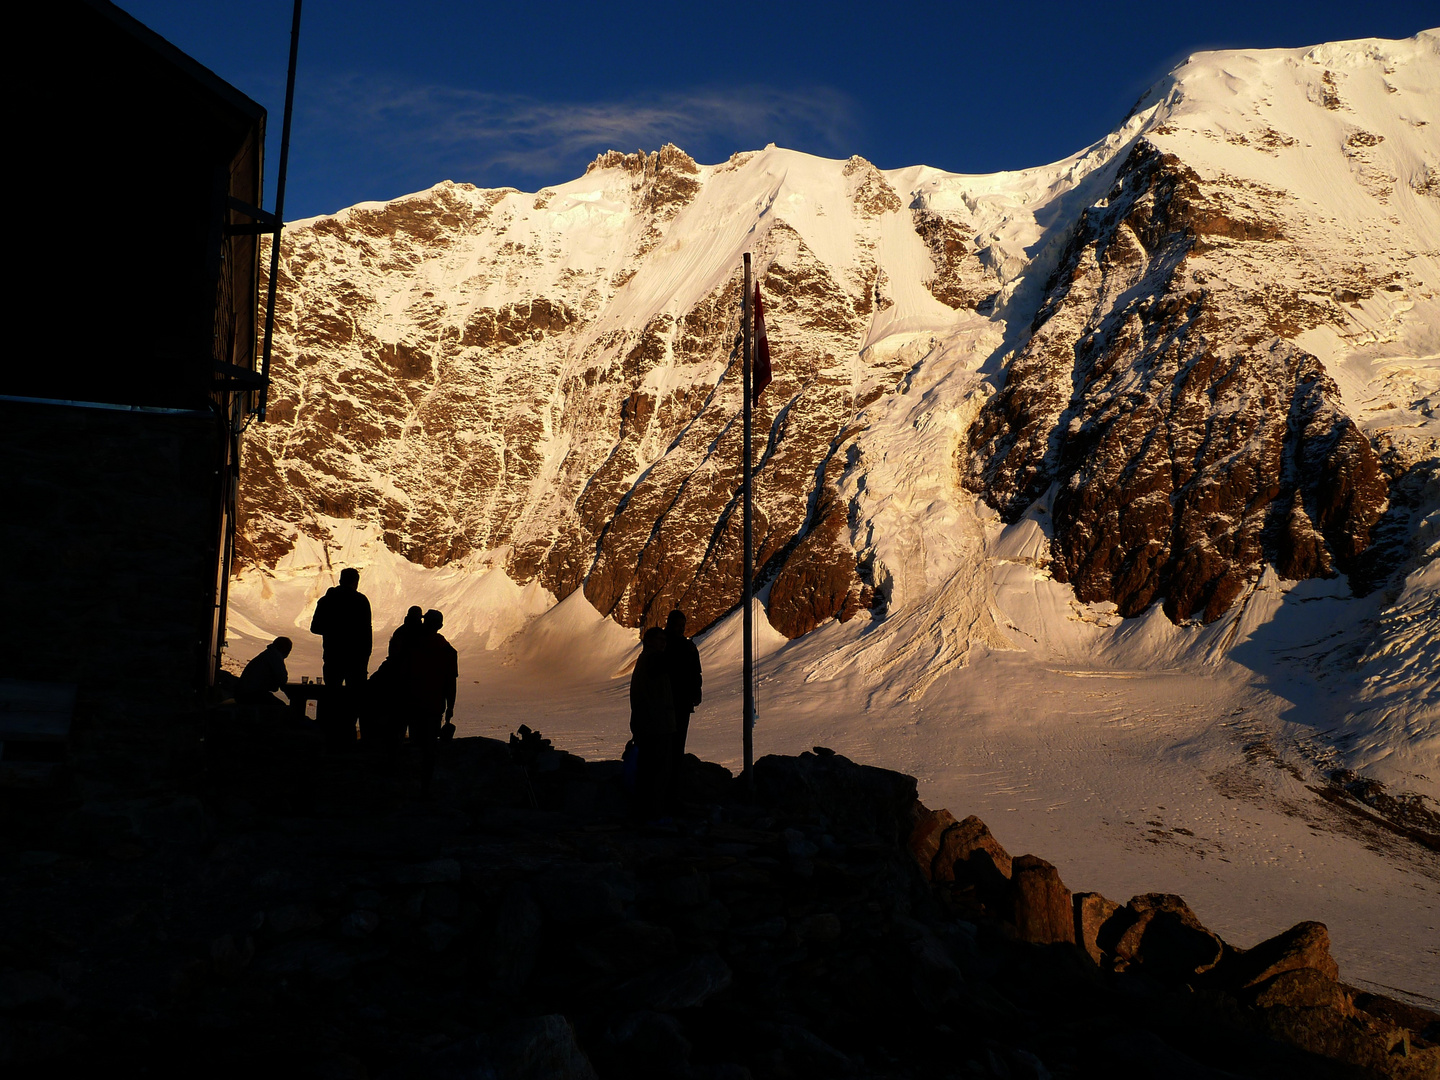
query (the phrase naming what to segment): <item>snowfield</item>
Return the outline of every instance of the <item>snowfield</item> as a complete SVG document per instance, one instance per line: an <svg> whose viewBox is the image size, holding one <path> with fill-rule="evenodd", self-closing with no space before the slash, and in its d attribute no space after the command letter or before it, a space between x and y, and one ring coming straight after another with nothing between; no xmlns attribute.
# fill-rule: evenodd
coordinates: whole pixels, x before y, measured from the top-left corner
<svg viewBox="0 0 1440 1080"><path fill-rule="evenodd" d="M877 371L897 372L893 388L864 406L837 490L849 507L849 543L870 564L889 605L789 640L771 627L757 599L758 753L794 753L817 745L917 776L926 805L981 816L1011 853L1033 852L1055 863L1068 886L1121 900L1150 891L1182 893L1204 923L1243 947L1306 918L1327 923L1343 980L1440 1007L1440 855L1353 800L1334 799L1333 773L1347 768L1440 811L1440 485L1433 477L1408 517L1405 559L1386 586L1356 598L1344 577L1288 583L1268 568L1226 613L1208 625L1171 623L1157 605L1127 620L1110 604L1083 604L1050 574L1050 492L1011 525L961 486L957 461L968 429L1027 330L1081 211L1104 197L1126 152L1143 137L1205 178L1284 192L1286 234L1338 281L1358 265L1378 287L1352 299L1318 297L1340 314L1295 339L1321 359L1364 434L1420 466L1440 452L1440 30L1405 41L1362 40L1301 49L1197 54L1154 88L1111 137L1056 165L991 176L959 176L920 166L883 173L908 209L878 216L872 244L858 245L841 164L772 147L703 170L703 186L650 257L584 331L591 342L664 312L686 312L718 290L771 219L782 219L825 266L884 276L889 305L875 308L858 354L835 359L860 385ZM270 566L247 568L232 584L227 665L237 667L279 633L296 639L290 673L319 675L319 641L307 633L315 602L345 566L358 566L375 614L377 654L409 604L440 608L461 657L460 733L503 737L523 722L584 757L618 757L628 735L627 671L637 652L637 633L600 614L579 588L559 600L537 576L517 585L508 562L526 534L561 528L548 500L580 431L543 430L546 458L519 502L491 501L485 513L521 506L512 538L432 569L397 556L375 523L321 514L289 524L290 550ZM632 223L601 169L536 196L508 194L532 247L555 249L554 273L605 264L624 249ZM964 210L995 291L993 309L950 308L926 287L932 256L909 223L910 209ZM739 770L739 610L703 635L706 698L691 724L690 750ZM723 372L668 365L646 375L658 400L686 381L719 385ZM429 287L456 291L478 268L450 263ZM473 304L498 306L514 295L513 284L492 277ZM673 449L660 446L635 459L636 477ZM1257 278L1285 280L1286 267L1255 267ZM398 320L411 297L387 300Z"/></svg>

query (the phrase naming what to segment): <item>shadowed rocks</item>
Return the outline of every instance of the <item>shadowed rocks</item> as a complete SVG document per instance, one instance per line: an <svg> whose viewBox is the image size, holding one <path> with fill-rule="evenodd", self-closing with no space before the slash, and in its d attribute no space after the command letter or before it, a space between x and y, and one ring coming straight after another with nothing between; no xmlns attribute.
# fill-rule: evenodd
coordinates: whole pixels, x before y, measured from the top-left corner
<svg viewBox="0 0 1440 1080"><path fill-rule="evenodd" d="M1223 979L1240 988L1252 988L1285 973L1303 969L1316 972L1332 980L1339 978L1338 966L1329 954L1329 937L1326 925L1316 922L1303 922L1247 951L1236 955L1220 974Z"/></svg>
<svg viewBox="0 0 1440 1080"><path fill-rule="evenodd" d="M1051 864L1030 854L1010 860L977 817L958 824L948 812L917 807L908 849L936 895L949 909L968 918L999 920L1016 939L1039 946L1074 945L1078 956L1112 979L1133 980L1134 992L1153 993L1161 987L1177 987L1190 994L1202 993L1242 1024L1306 1051L1317 1060L1332 1059L1375 1075L1418 1080L1440 1070L1440 1016L1358 991L1341 982L1324 924L1306 921L1247 950L1234 947L1205 927L1180 896L1158 893L1138 895L1122 906L1094 892L1070 893ZM1147 1032L1107 1042L1105 1054L1109 1068L1132 1057L1153 1064L1170 1059L1167 1072L1183 1075L1208 1075Z"/></svg>
<svg viewBox="0 0 1440 1080"><path fill-rule="evenodd" d="M1099 938L1101 929L1119 909L1120 905L1097 893L1078 893L1073 896L1075 926L1074 931L1074 940L1096 964L1101 963L1105 955L1100 946Z"/></svg>
<svg viewBox="0 0 1440 1080"><path fill-rule="evenodd" d="M0 1068L50 1073L157 1071L240 1077L273 1070L320 1076L730 1080L838 1076L925 1080L938 1076L1093 1076L1160 1066L1173 1077L1355 1077L1350 1061L1387 1078L1432 1076L1440 1017L1339 984L1322 926L1306 924L1206 969L1215 940L1177 896L1142 895L1122 907L1090 893L1072 898L1052 865L1031 855L1011 859L979 819L925 809L911 777L854 763L827 750L756 762L756 802L725 769L687 757L682 781L696 801L665 825L638 829L628 822L618 762L588 762L553 748L520 755L494 739L453 739L428 804L418 806L347 758L324 758L312 772L312 809L270 805L276 784L231 774L174 805L210 822L206 830L136 834L135 852L97 857L77 831L102 819L101 806L7 818L28 837L25 849L0 849L6 920L0 928ZM163 879L165 904L145 902Z"/></svg>
<svg viewBox="0 0 1440 1080"><path fill-rule="evenodd" d="M848 507L834 487L826 483L821 491L813 525L786 558L771 587L768 609L769 622L788 638L798 638L834 618L845 623L874 602L873 590L861 580L857 572L855 552L848 539Z"/></svg>
<svg viewBox="0 0 1440 1080"><path fill-rule="evenodd" d="M1217 936L1206 930L1181 897L1156 893L1134 897L1125 907L1118 910L1100 927L1097 939L1102 951L1109 954L1114 970L1124 970L1132 964L1141 965L1146 973L1168 980L1184 979L1210 971L1220 962L1225 946Z"/></svg>
<svg viewBox="0 0 1440 1080"><path fill-rule="evenodd" d="M1071 893L1064 885L1053 865L1033 855L1025 855L1013 861L1011 877L1012 917L1017 933L1022 940L1038 944L1074 943L1074 922Z"/></svg>

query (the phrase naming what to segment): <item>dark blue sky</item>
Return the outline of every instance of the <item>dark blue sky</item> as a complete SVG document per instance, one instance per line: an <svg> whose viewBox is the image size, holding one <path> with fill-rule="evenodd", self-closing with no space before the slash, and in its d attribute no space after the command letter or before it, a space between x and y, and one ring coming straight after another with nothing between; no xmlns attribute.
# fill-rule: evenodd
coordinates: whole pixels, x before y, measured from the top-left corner
<svg viewBox="0 0 1440 1080"><path fill-rule="evenodd" d="M707 164L770 142L826 156L863 155L885 169L924 162L951 171L984 172L1041 164L1070 154L1112 130L1147 86L1193 51L1210 48L1299 46L1355 37L1406 37L1439 22L1434 3L1256 2L991 3L982 5L912 3L499 3L308 0L302 28L287 219L329 212L358 201L390 198L446 179L532 190L578 176L598 151L657 147L671 140ZM266 204L273 205L291 0L121 0L122 7L270 109Z"/></svg>

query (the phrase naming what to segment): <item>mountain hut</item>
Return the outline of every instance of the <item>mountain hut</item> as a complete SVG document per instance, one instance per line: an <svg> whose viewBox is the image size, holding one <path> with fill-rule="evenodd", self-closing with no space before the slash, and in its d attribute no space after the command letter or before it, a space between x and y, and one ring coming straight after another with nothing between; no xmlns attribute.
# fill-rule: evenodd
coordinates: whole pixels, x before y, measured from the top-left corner
<svg viewBox="0 0 1440 1080"><path fill-rule="evenodd" d="M12 144L11 259L17 277L0 399L0 598L0 770L14 784L43 778L50 765L36 740L69 738L72 760L118 765L132 779L173 768L198 745L198 722L222 652L241 434L263 381L256 370L260 237L273 223L260 206L266 113L263 108L113 4L83 0L54 0L30 9L9 74L12 123L20 135Z"/></svg>

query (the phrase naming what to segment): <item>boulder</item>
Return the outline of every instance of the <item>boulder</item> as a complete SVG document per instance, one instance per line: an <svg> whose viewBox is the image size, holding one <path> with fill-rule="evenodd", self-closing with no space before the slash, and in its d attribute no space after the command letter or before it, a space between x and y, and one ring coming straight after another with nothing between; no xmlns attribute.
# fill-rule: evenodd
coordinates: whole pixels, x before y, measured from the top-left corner
<svg viewBox="0 0 1440 1080"><path fill-rule="evenodd" d="M23 1075L61 1075L54 1060L83 1049L90 1043L90 1039L75 1028L49 1021L11 1017L0 1017L0 1062L6 1066L8 1076L17 1071ZM39 1067L46 1062L44 1070Z"/></svg>
<svg viewBox="0 0 1440 1080"><path fill-rule="evenodd" d="M399 867L394 871L394 881L398 884L433 884L461 881L462 869L459 862L452 858L443 858L426 863Z"/></svg>
<svg viewBox="0 0 1440 1080"><path fill-rule="evenodd" d="M1220 962L1225 950L1224 942L1203 926L1182 898L1173 894L1152 893L1133 897L1123 914L1119 913L1106 923L1097 938L1098 947L1112 956L1115 970L1139 964L1148 975L1167 981L1182 981L1211 970Z"/></svg>
<svg viewBox="0 0 1440 1080"><path fill-rule="evenodd" d="M210 954L213 970L221 979L234 979L254 958L255 948L252 938L245 936L237 943L233 934L223 934L210 943Z"/></svg>
<svg viewBox="0 0 1440 1080"><path fill-rule="evenodd" d="M1021 940L1037 944L1074 943L1075 934L1071 892L1065 887L1054 865L1033 855L1023 855L1012 862L1011 885L1013 922Z"/></svg>
<svg viewBox="0 0 1440 1080"><path fill-rule="evenodd" d="M685 1037L679 1023L670 1015L649 1011L641 1011L624 1015L609 1024L602 1039L626 1075L640 1077L669 1077L690 1075L691 1044ZM601 1066L606 1072L619 1071L608 1068L603 1061Z"/></svg>
<svg viewBox="0 0 1440 1080"><path fill-rule="evenodd" d="M600 974L618 977L628 977L649 967L670 960L676 952L675 934L670 928L636 920L632 920L608 927L577 942L574 947L576 956L586 965Z"/></svg>
<svg viewBox="0 0 1440 1080"><path fill-rule="evenodd" d="M1393 1024L1410 1030L1426 1043L1440 1046L1440 1015L1432 1011L1371 992L1360 991L1348 986L1348 991L1354 994L1353 1004L1356 1009Z"/></svg>
<svg viewBox="0 0 1440 1080"><path fill-rule="evenodd" d="M204 844L214 836L215 822L198 799L191 797L154 799L132 811L131 815L136 839L153 846L166 843L181 844Z"/></svg>
<svg viewBox="0 0 1440 1080"><path fill-rule="evenodd" d="M687 910L702 906L709 900L709 878L692 866L682 866L676 873L649 883L642 892L642 897L668 911Z"/></svg>
<svg viewBox="0 0 1440 1080"><path fill-rule="evenodd" d="M50 975L38 971L8 969L0 972L0 1011L8 1012L41 1002L63 999L63 993L60 983Z"/></svg>
<svg viewBox="0 0 1440 1080"><path fill-rule="evenodd" d="M377 929L381 919L374 911L362 908L354 910L340 920L340 929L343 936L357 938L367 937Z"/></svg>
<svg viewBox="0 0 1440 1080"><path fill-rule="evenodd" d="M598 1080L595 1070L576 1042L574 1029L564 1015L554 1014L515 1021L498 1030L460 1041L425 1057L404 1075L419 1080L470 1080L483 1077L487 1080Z"/></svg>
<svg viewBox="0 0 1440 1080"><path fill-rule="evenodd" d="M729 925L731 917L729 909L719 899L711 899L709 902L690 912L682 920L689 928L704 934L711 934L721 932Z"/></svg>
<svg viewBox="0 0 1440 1080"><path fill-rule="evenodd" d="M1339 980L1338 966L1329 953L1328 930L1324 924L1306 920L1250 949L1234 953L1216 974L1224 985L1236 989L1252 988L1284 972L1305 968L1313 969L1331 980Z"/></svg>
<svg viewBox="0 0 1440 1080"><path fill-rule="evenodd" d="M840 939L844 926L837 915L826 912L806 916L798 920L795 926L796 937L802 942L825 942Z"/></svg>
<svg viewBox="0 0 1440 1080"><path fill-rule="evenodd" d="M1358 1067L1365 1075L1386 1077L1390 1080L1431 1080L1440 1075L1440 1048L1429 1044L1419 1045L1407 1030L1382 1019L1333 1007L1283 1004L1277 1001L1261 1011L1261 1027L1272 1036L1315 1054ZM1312 995L1326 980L1312 969L1295 969L1294 975L1287 973L1277 977L1293 989L1307 987Z"/></svg>
<svg viewBox="0 0 1440 1080"><path fill-rule="evenodd" d="M616 866L575 865L558 868L543 875L532 883L532 892L547 920L559 926L593 925L617 921L622 918L627 907L635 900L637 889L633 877Z"/></svg>
<svg viewBox="0 0 1440 1080"><path fill-rule="evenodd" d="M1253 996L1248 996L1251 1003L1261 1008L1281 1006L1293 1008L1328 1008L1343 1012L1349 1008L1350 1000L1343 986L1315 969L1306 967L1283 972L1260 984L1251 988Z"/></svg>
<svg viewBox="0 0 1440 1080"><path fill-rule="evenodd" d="M284 942L264 953L257 959L256 966L266 974L287 977L301 975L325 982L338 982L350 977L356 963L356 955L338 944L324 939L302 937Z"/></svg>
<svg viewBox="0 0 1440 1080"><path fill-rule="evenodd" d="M965 1005L960 995L965 979L944 941L930 928L912 918L899 923L898 928L905 939L907 951L914 962L911 975L912 991L920 1008L941 1017Z"/></svg>
<svg viewBox="0 0 1440 1080"><path fill-rule="evenodd" d="M642 974L620 985L615 991L615 1000L632 1003L638 1008L659 1011L696 1008L716 994L730 987L733 977L731 969L717 954L708 953L672 964L660 970Z"/></svg>
<svg viewBox="0 0 1440 1080"><path fill-rule="evenodd" d="M1073 904L1075 942L1097 965L1103 961L1104 955L1099 945L1102 928L1122 909L1120 905L1097 893L1074 893Z"/></svg>
<svg viewBox="0 0 1440 1080"><path fill-rule="evenodd" d="M493 976L496 989L507 994L520 990L528 980L534 968L539 949L542 915L528 888L519 883L510 885L502 895L494 925L495 950Z"/></svg>
<svg viewBox="0 0 1440 1080"><path fill-rule="evenodd" d="M908 848L927 880L935 881L936 860L942 846L943 837L948 829L957 824L956 820L950 812L944 809L932 811L917 801L913 810L914 822L908 842Z"/></svg>
<svg viewBox="0 0 1440 1080"><path fill-rule="evenodd" d="M425 915L433 918L446 919L454 919L459 911L461 899L459 889L448 885L433 885L424 890L422 909Z"/></svg>
<svg viewBox="0 0 1440 1080"><path fill-rule="evenodd" d="M1150 1031L1137 1027L1123 1028L1107 1036L1093 1046L1090 1075L1175 1080L1202 1080L1225 1075L1206 1068Z"/></svg>
<svg viewBox="0 0 1440 1080"><path fill-rule="evenodd" d="M760 1044L769 1046L776 1050L786 1072L778 1074L818 1077L830 1077L848 1075L855 1072L855 1064L848 1056L812 1032L796 1024L764 1022L752 1025L752 1036Z"/></svg>
<svg viewBox="0 0 1440 1080"><path fill-rule="evenodd" d="M1011 857L993 836L983 821L972 815L946 829L940 838L933 864L935 880L974 883L991 876L989 872L992 868L1007 880L1011 875Z"/></svg>
<svg viewBox="0 0 1440 1080"><path fill-rule="evenodd" d="M286 904L273 909L266 915L264 925L273 935L280 936L299 930L307 930L321 925L323 921L317 910L311 904Z"/></svg>
<svg viewBox="0 0 1440 1080"><path fill-rule="evenodd" d="M939 820L932 822L928 831L922 822L920 835L912 835L912 852L922 858L931 848L929 879L942 888L942 896L964 908L977 901L987 913L999 918L1010 919L1013 906L1010 884L1011 858L980 819L972 815L962 821L947 825L936 837L932 828Z"/></svg>
<svg viewBox="0 0 1440 1080"><path fill-rule="evenodd" d="M722 803L730 797L734 786L734 777L724 766L703 760L692 754L686 754L678 764L674 780L675 791L683 799L690 802L707 804Z"/></svg>
<svg viewBox="0 0 1440 1080"><path fill-rule="evenodd" d="M841 755L828 751L819 754L807 752L794 757L765 756L754 764L755 786L760 802L798 822L822 823L834 835L902 844L912 829L912 811L917 799L915 778L900 773L855 763Z"/></svg>

